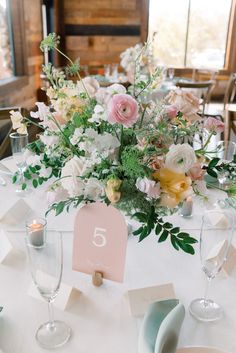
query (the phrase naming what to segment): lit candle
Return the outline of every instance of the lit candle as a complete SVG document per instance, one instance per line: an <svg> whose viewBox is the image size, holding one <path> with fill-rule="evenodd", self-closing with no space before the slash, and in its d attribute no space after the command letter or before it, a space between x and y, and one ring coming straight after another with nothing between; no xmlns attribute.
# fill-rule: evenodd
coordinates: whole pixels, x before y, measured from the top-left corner
<svg viewBox="0 0 236 353"><path fill-rule="evenodd" d="M34 219L32 223L27 225L28 231L29 241L31 245L36 246L42 246L44 242L44 234L45 224L38 222L40 221L35 220Z"/></svg>
<svg viewBox="0 0 236 353"><path fill-rule="evenodd" d="M189 196L183 203L183 204L180 211L180 215L184 217L190 217L192 216L193 206L193 201L191 196Z"/></svg>

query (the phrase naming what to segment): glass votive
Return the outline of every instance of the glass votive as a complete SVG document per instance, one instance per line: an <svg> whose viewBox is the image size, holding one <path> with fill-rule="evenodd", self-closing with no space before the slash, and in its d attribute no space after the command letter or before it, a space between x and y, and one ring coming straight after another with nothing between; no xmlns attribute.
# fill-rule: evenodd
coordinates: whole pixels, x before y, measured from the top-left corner
<svg viewBox="0 0 236 353"><path fill-rule="evenodd" d="M29 246L30 245L36 247L42 247L44 244L45 237L46 231L46 227L47 223L46 219L42 218L36 218L26 222L26 240Z"/></svg>
<svg viewBox="0 0 236 353"><path fill-rule="evenodd" d="M180 212L179 212L182 217L184 217L188 218L192 217L193 207L193 201L191 196L190 196L185 200L184 201L180 210Z"/></svg>

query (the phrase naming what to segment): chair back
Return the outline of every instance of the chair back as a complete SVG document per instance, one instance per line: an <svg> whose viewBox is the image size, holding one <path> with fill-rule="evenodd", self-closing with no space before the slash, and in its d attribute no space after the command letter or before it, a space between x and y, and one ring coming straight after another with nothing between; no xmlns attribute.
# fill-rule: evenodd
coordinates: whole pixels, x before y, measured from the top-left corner
<svg viewBox="0 0 236 353"><path fill-rule="evenodd" d="M235 98L236 92L236 73L232 73L230 76L226 89L224 97L224 111L226 107L227 105L228 104L233 103Z"/></svg>
<svg viewBox="0 0 236 353"><path fill-rule="evenodd" d="M0 108L0 155L0 159L1 159L9 155L10 155L10 138L9 136L12 131L12 125L10 117L10 111L13 110L17 110L21 111L21 108L17 107L9 107L5 108Z"/></svg>
<svg viewBox="0 0 236 353"><path fill-rule="evenodd" d="M187 89L192 90L195 92L199 91L198 92L198 97L201 98L202 98L202 115L204 115L205 107L206 104L210 102L212 92L215 86L215 80L210 80L208 81L193 81L195 82L189 81L178 81L176 84L177 87Z"/></svg>

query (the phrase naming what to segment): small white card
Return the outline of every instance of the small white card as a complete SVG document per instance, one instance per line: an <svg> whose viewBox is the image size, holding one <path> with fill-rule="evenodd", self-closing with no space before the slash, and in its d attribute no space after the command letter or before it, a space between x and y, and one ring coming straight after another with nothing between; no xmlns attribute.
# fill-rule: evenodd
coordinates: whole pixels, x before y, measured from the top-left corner
<svg viewBox="0 0 236 353"><path fill-rule="evenodd" d="M0 222L7 224L13 224L11 225L17 224L22 222L22 221L32 210L28 204L22 199L16 200L18 201L11 199L6 199L2 205L0 207Z"/></svg>
<svg viewBox="0 0 236 353"><path fill-rule="evenodd" d="M167 284L149 287L130 290L128 291L128 295L130 306L131 314L134 316L142 316L146 312L148 305L156 301L159 301L171 299L175 299L176 298L173 284L169 283Z"/></svg>
<svg viewBox="0 0 236 353"><path fill-rule="evenodd" d="M234 268L235 268L236 264L236 248L231 244L229 248L229 251L227 259L222 269L222 271L228 275L230 275Z"/></svg>
<svg viewBox="0 0 236 353"><path fill-rule="evenodd" d="M227 229L229 226L229 222L225 215L222 212L220 215L218 210L216 210L216 212L209 213L208 216L209 219L213 226L216 226L221 228L222 229Z"/></svg>
<svg viewBox="0 0 236 353"><path fill-rule="evenodd" d="M0 230L0 263L3 263L6 258L13 250L13 246L9 239L8 238L4 230Z"/></svg>
<svg viewBox="0 0 236 353"><path fill-rule="evenodd" d="M77 300L81 292L76 288L62 282L60 286L60 289L53 303L58 309L63 310L67 309L71 305L73 301ZM28 293L30 296L41 301L45 302L45 301L42 296L41 296L34 283L32 282L29 288ZM55 278L49 275L42 272L39 274L44 277L44 283L51 283L55 281Z"/></svg>

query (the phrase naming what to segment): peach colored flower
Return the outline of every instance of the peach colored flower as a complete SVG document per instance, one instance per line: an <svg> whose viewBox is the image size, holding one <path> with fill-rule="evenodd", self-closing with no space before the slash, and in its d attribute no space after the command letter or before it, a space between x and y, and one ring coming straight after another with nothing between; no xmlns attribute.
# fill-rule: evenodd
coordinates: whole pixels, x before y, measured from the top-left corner
<svg viewBox="0 0 236 353"><path fill-rule="evenodd" d="M153 174L153 178L157 181L159 181L162 189L164 193L166 193L168 196L169 201L172 206L170 207L174 207L176 206L182 201L192 192L191 183L192 183L191 178L187 176L183 173L177 173L166 168L161 168L161 169ZM162 200L166 200L167 198L168 197L162 195L161 201Z"/></svg>
<svg viewBox="0 0 236 353"><path fill-rule="evenodd" d="M207 171L203 170L200 164L196 162L190 169L188 173L188 175L191 179L195 181L198 180L203 180L204 178L204 176L206 172Z"/></svg>
<svg viewBox="0 0 236 353"><path fill-rule="evenodd" d="M216 133L220 133L224 131L224 123L218 119L212 117L208 117L204 123L204 127L207 131Z"/></svg>
<svg viewBox="0 0 236 353"><path fill-rule="evenodd" d="M138 105L135 99L129 95L127 94L115 94L110 100L108 104L108 121L111 123L116 123L124 125L126 127L130 127L134 124L135 124L138 119Z"/></svg>
<svg viewBox="0 0 236 353"><path fill-rule="evenodd" d="M178 107L178 110L182 112L188 119L192 121L201 119L197 113L199 110L199 99L190 92L181 90L182 89L176 89L175 91L171 91L166 98L169 103Z"/></svg>

